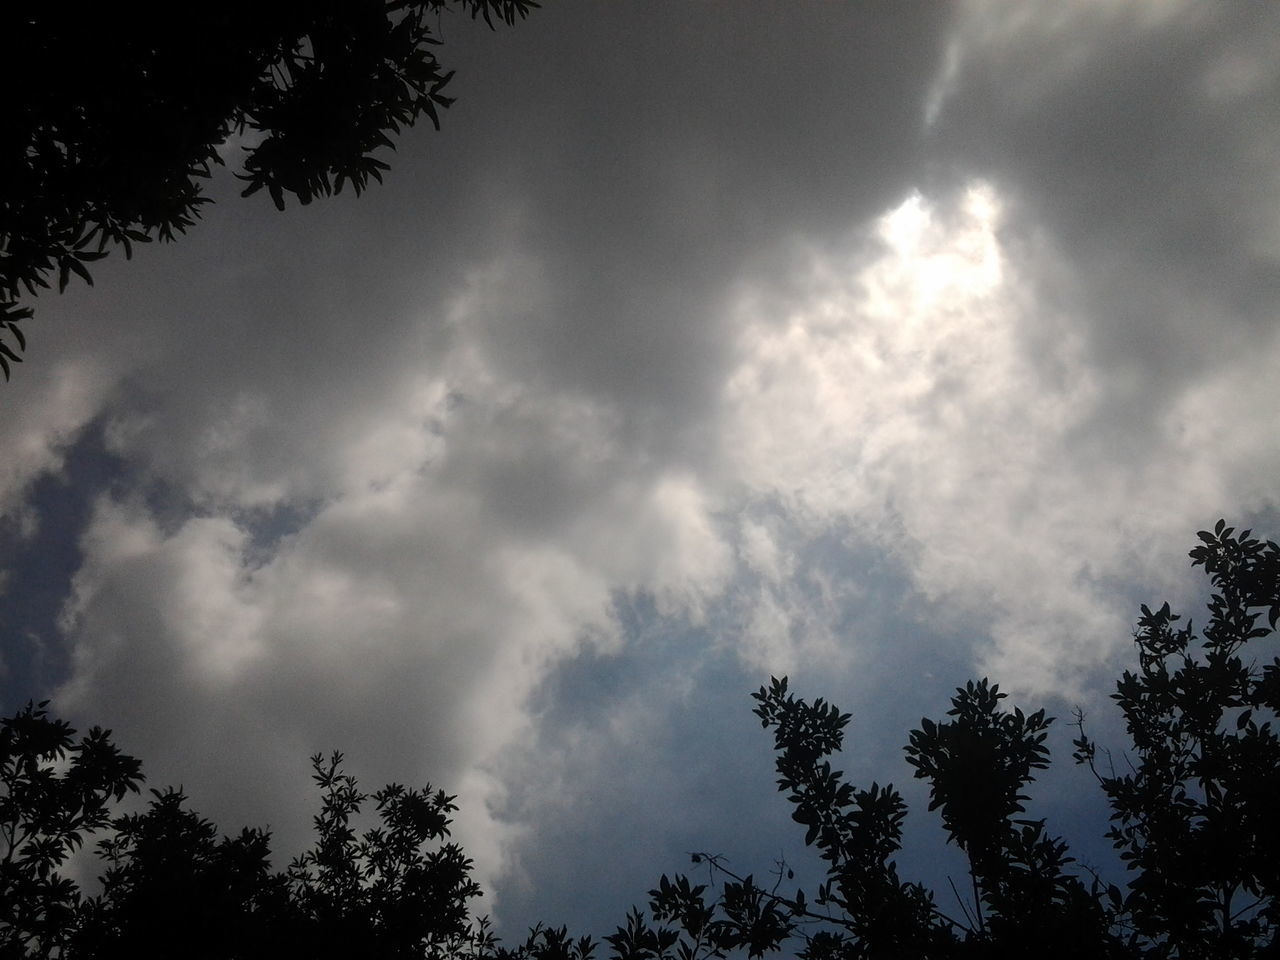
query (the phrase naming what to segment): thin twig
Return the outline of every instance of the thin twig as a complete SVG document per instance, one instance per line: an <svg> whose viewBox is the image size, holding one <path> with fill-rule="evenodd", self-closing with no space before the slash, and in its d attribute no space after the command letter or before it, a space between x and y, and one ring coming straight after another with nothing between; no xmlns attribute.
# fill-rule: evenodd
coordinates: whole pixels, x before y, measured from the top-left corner
<svg viewBox="0 0 1280 960"><path fill-rule="evenodd" d="M968 922L967 930L972 933L974 926L974 922L963 899L958 892L953 880L949 874L947 880Z"/></svg>

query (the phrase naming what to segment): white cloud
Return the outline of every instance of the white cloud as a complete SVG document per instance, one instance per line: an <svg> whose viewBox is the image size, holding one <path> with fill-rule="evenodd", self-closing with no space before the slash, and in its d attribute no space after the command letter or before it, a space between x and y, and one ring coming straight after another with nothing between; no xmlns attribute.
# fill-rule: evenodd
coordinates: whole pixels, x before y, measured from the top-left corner
<svg viewBox="0 0 1280 960"><path fill-rule="evenodd" d="M279 837L285 850L298 848L308 799L298 795L302 760L313 751L343 747L366 780L431 780L463 795L459 833L488 883L505 868L507 840L520 827L493 819L505 789L498 763L504 752L528 734L528 697L558 662L584 647L615 651L620 640L611 609L615 590L649 591L671 616L699 619L727 576L731 559L697 480L675 465L646 463L645 451L623 451L610 436L617 413L607 402L501 376L483 342L464 336L431 370L388 378L383 401L356 408L311 442L322 458L317 476L301 488L314 500L300 527L284 535L254 530L254 507L281 502L305 460L275 471L275 452L252 437L256 430L283 435L318 426L312 410L286 411L269 396L196 415L192 463L175 462L171 474L203 512L174 524L161 523L143 499L103 499L81 541L85 557L63 620L75 652L73 673L58 697L65 710L114 725L123 743L147 759L153 778L184 780L198 807L219 821L291 824ZM161 452L164 437L144 423L115 433L115 449L126 455L136 443Z"/></svg>
<svg viewBox="0 0 1280 960"><path fill-rule="evenodd" d="M1035 288L1046 269L1022 248L1005 249L1002 202L992 186L978 183L949 206L914 193L876 222L874 254L855 236L847 256L813 253L806 293L782 316L753 309L762 298L744 297L741 361L725 392L727 475L757 495L777 496L810 528L844 527L904 559L922 601L940 618L963 618L992 636L977 667L1037 695L1082 696L1081 682L1123 646L1133 613L1112 586L1126 580L1166 589L1181 573L1179 556L1191 531L1224 510L1257 509L1270 497L1254 478L1267 476L1276 451L1258 440L1256 410L1274 408L1280 393L1261 372L1276 359L1273 344L1260 354L1242 344L1206 384L1173 391L1167 423L1179 425L1157 437L1118 437L1103 458L1091 454L1089 434L1106 415L1098 373L1088 367L1072 318L1049 314ZM783 632L779 604L766 600L753 615L750 636ZM751 531L749 557L762 555L759 533ZM1248 385L1228 400L1228 383Z"/></svg>
<svg viewBox="0 0 1280 960"><path fill-rule="evenodd" d="M99 409L111 385L110 376L97 364L84 358L50 363L45 369L23 378L26 368L18 367L16 381L5 385L5 416L0 419L0 448L5 452L0 468L0 518L15 517L29 536L38 520L25 506L24 497L30 484L43 473L61 469L64 449Z"/></svg>
<svg viewBox="0 0 1280 960"><path fill-rule="evenodd" d="M103 416L108 445L133 471L94 513L65 620L76 663L61 700L83 720L109 723L159 780L185 781L199 808L225 826L271 821L285 850L301 842L312 800L301 793L309 753L343 747L365 785L427 779L462 796L459 834L489 883L507 874L539 813L611 790L592 773L636 766L657 771L626 782L654 818L682 775L652 756L663 736L709 736L704 715L673 735L669 713L698 703L703 663L754 675L797 671L837 686L868 672L879 629L923 636L902 663L989 672L1006 686L1073 697L1126 645L1136 585L1157 596L1183 583L1187 542L1196 526L1272 503L1278 455L1268 420L1279 401L1272 270L1279 247L1274 66L1263 43L1186 4L1098 1L1034 11L1005 3L966 3L951 27L924 6L886 18L817 6L764 28L737 17L733 44L705 45L718 11L681 5L681 31L644 33L650 6L560 13L473 75L477 112L451 117L429 161L407 149L386 191L275 217L228 203L182 245L99 278L94 320L114 336L88 345L72 328L75 306L49 307L48 376L21 369L14 415L1 422L0 511L19 511L22 493L84 423ZM539 712L537 702L567 663L625 661L659 635L686 655L622 678L585 722L572 702ZM1200 30L1211 40L1190 67L1165 55ZM938 645L965 632L977 643L977 662ZM638 628L614 607L629 600L651 620Z"/></svg>
<svg viewBox="0 0 1280 960"><path fill-rule="evenodd" d="M347 410L310 442L323 464L306 487L314 508L297 530L264 545L246 524L277 478L270 449L245 437L319 428L313 410L245 401L199 421L246 469L206 474L203 515L164 529L140 502L103 501L84 539L86 558L67 617L77 668L63 695L80 715L110 719L158 773L206 791L208 812L225 822L305 823L301 758L341 745L368 781L430 779L462 793L460 832L489 883L519 867L508 859L525 826L504 814L518 747L537 743L530 697L561 663L586 649L614 655L625 643L612 606L618 592L653 595L659 615L710 631L713 649L731 649L753 673L850 669L859 659L858 604L877 601L851 572L831 567L813 552L825 536L890 556L909 577L917 626L966 624L990 638L976 667L1023 691L1081 696L1080 684L1123 645L1132 614L1115 581L1168 584L1189 531L1234 496L1249 507L1267 496L1256 481L1276 454L1249 442L1250 411L1278 399L1260 375L1246 396L1229 392L1236 365L1175 395L1164 434L1102 456L1089 446L1107 389L1087 363L1072 317L1045 311L1036 297L1048 246L1022 243L994 186L977 182L953 200L914 192L841 245L804 248L802 277L761 278L740 296L720 403L695 429L712 440L700 462L662 458L659 447L620 443L632 412L612 398L517 376L468 312L502 312L530 286L503 287L501 269L474 273L469 294L452 299L449 348L429 365L384 377L383 393ZM610 713L612 725L587 738L631 743L626 700ZM262 785L251 802L227 792L248 776ZM199 775L182 774L193 751L206 754ZM556 800L523 798L525 812ZM539 789L563 790L549 775ZM536 279L536 261L518 273Z"/></svg>

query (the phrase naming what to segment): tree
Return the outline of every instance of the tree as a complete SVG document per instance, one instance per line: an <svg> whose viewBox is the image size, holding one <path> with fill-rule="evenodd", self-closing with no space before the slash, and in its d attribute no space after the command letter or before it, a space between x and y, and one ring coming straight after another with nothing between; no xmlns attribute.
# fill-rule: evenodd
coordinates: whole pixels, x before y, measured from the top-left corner
<svg viewBox="0 0 1280 960"><path fill-rule="evenodd" d="M448 834L454 798L433 789L411 790L392 783L372 796L380 824L358 835L354 823L367 799L352 776L343 772L341 753L326 761L313 756L314 779L323 793L321 812L315 817L316 845L278 873L271 870L269 834L248 828L235 838L219 837L216 826L185 807L182 791L155 791L147 812L114 820L115 834L98 844L108 865L101 894L86 901L74 921L66 956L102 959L167 955L179 943L182 956L220 958L334 957L424 958L454 955L473 933L468 903L481 892L469 874L471 864L456 844L441 842Z"/></svg>
<svg viewBox="0 0 1280 960"><path fill-rule="evenodd" d="M1112 806L1113 827L1107 834L1134 874L1124 908L1138 939L1161 944L1171 956L1280 956L1280 827L1273 810L1280 793L1280 742L1272 726L1280 712L1280 656L1263 665L1240 654L1248 644L1272 634L1280 617L1280 547L1235 532L1220 520L1189 556L1211 576L1210 618L1198 643L1191 623L1179 629L1167 603L1154 613L1144 604L1137 634L1139 669L1123 673L1115 695L1134 746L1127 773L1118 773L1109 757L1104 772L1098 772L1098 746L1080 731L1075 757L1093 771ZM1264 610L1268 626L1257 625Z"/></svg>
<svg viewBox="0 0 1280 960"><path fill-rule="evenodd" d="M374 153L425 114L438 129L440 112L453 101L442 92L452 76L435 56L440 16L458 9L493 26L525 18L537 0L299 0L265 3L232 0L212 6L176 5L160 17L107 5L7 4L0 8L0 34L7 42L0 64L0 89L7 90L6 135L0 143L0 370L7 379L26 346L20 323L33 313L17 299L48 287L55 270L61 291L73 275L92 284L88 266L118 245L131 257L133 244L173 239L191 227L207 201L201 185L223 161L221 150L234 135L246 149L244 195L265 189L281 211L289 194L304 204L351 186L357 195L389 166Z"/></svg>
<svg viewBox="0 0 1280 960"><path fill-rule="evenodd" d="M312 758L317 783L324 792L322 812L316 817L317 847L292 862L286 876L301 932L294 940L304 945L301 956L342 958L358 955L392 958L437 958L456 955L473 935L468 903L482 892L470 876L471 863L456 843L438 843L447 835L455 798L428 786L414 791L392 783L372 796L382 825L357 836L350 823L367 798L359 792L354 778L341 772L342 755L335 753L325 765L319 756Z"/></svg>
<svg viewBox="0 0 1280 960"><path fill-rule="evenodd" d="M112 815L111 807L141 783L140 762L119 752L107 732L96 728L77 743L67 723L49 717L43 704L29 707L0 725L0 772L5 793L0 798L0 960L58 957L89 960L180 956L221 960L297 958L439 958L492 953L494 942L485 922L473 922L469 903L482 892L470 876L471 863L448 837L454 798L427 785L418 791L392 783L368 798L342 768L342 754L312 757L315 781L323 793L314 846L279 872L271 866L270 834L253 828L222 838L216 826L187 807L182 790L153 790L149 806L141 813ZM58 868L93 835L104 870L100 892L90 897ZM367 800L372 798L378 824L358 833L356 825Z"/></svg>
<svg viewBox="0 0 1280 960"><path fill-rule="evenodd" d="M664 876L650 894L649 919L636 910L608 941L618 960L706 960L741 952L757 958L798 941L801 960L846 958L1039 957L1259 958L1280 956L1280 827L1275 804L1280 792L1280 743L1272 727L1280 710L1280 656L1264 664L1241 653L1247 645L1273 634L1280 612L1280 547L1219 523L1189 555L1212 579L1209 619L1200 639L1165 605L1155 613L1144 605L1135 637L1140 668L1124 673L1114 694L1133 744L1119 765L1088 736L1078 712L1074 759L1092 772L1113 808L1108 836L1128 867L1127 890L1074 866L1066 843L1025 812L1026 787L1049 762L1046 713L1002 709L1003 694L985 679L959 688L944 722L923 719L905 748L915 776L930 784L930 810L938 810L950 841L967 855L970 875L960 917L945 914L931 890L900 879L893 858L900 848L907 805L892 785L856 788L831 766L851 717L821 699L808 703L789 694L785 677L754 693L756 716L774 733L779 787L826 864L826 878L813 894L779 892L793 872L781 864L769 886L730 871L719 857L695 853L720 888ZM524 951L537 957L544 944L534 941Z"/></svg>
<svg viewBox="0 0 1280 960"><path fill-rule="evenodd" d="M897 871L907 804L893 785L857 787L831 766L852 718L827 701L796 699L783 677L756 691L754 713L773 734L779 785L827 874L814 891L784 889L794 872L779 862L772 883L738 875L718 855L693 854L708 883L664 875L651 892L647 912L635 909L605 942L611 960L718 960L792 950L802 960L1066 957L1256 960L1280 957L1280 830L1274 810L1280 791L1280 742L1273 728L1280 705L1280 656L1263 663L1244 648L1273 634L1280 615L1280 547L1219 522L1190 555L1212 580L1208 622L1199 637L1168 608L1144 608L1135 632L1139 669L1123 673L1115 694L1132 746L1118 762L1087 735L1078 711L1074 759L1092 774L1112 807L1109 837L1129 870L1122 886L1076 866L1066 843L1026 811L1029 783L1049 764L1049 716L1004 706L1005 695L985 678L958 688L944 720L923 719L905 748L915 776L926 781L949 840L966 855L969 877L951 892L960 910ZM372 796L381 825L360 833L354 824L367 798L341 766L342 755L312 761L323 798L315 847L278 873L270 868L268 835L250 829L231 839L185 807L181 791L157 791L144 814L110 817L107 809L140 781L139 768L98 729L75 745L71 729L32 705L0 726L4 795L0 799L0 838L7 844L0 872L0 957L151 957L179 952L207 958L309 957L468 958L475 960L592 960L600 944L539 924L522 943L504 947L468 907L478 892L461 849L446 841L453 797L390 785ZM109 823L112 832L97 844L108 865L101 893L88 899L57 871L71 850Z"/></svg>
<svg viewBox="0 0 1280 960"><path fill-rule="evenodd" d="M46 956L64 943L81 900L77 885L58 870L90 835L106 827L111 819L111 802L119 802L127 792L137 792L142 778L139 761L120 752L110 740L110 732L96 727L76 742L73 729L65 722L48 716L46 700L0 721L0 874L0 958Z"/></svg>
<svg viewBox="0 0 1280 960"><path fill-rule="evenodd" d="M98 843L99 854L107 866L99 895L81 899L61 956L102 958L155 957L173 954L196 958L273 957L292 920L287 880L271 871L268 834L247 828L236 837L219 837L215 825L184 806L185 798L181 790L156 791L146 812L114 818L111 833Z"/></svg>

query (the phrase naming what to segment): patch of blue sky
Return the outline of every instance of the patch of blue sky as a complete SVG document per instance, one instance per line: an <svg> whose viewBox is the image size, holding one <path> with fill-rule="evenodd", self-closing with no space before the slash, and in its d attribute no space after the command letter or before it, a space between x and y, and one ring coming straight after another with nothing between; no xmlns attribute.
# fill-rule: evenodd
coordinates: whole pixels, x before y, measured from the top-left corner
<svg viewBox="0 0 1280 960"><path fill-rule="evenodd" d="M90 520L96 498L116 487L125 473L125 464L105 447L101 418L81 429L62 451L59 471L42 473L29 487L22 512L0 519L0 634L4 639L0 673L0 710L9 713L29 700L44 700L68 675L70 654L59 626L60 613L83 558L79 541Z"/></svg>

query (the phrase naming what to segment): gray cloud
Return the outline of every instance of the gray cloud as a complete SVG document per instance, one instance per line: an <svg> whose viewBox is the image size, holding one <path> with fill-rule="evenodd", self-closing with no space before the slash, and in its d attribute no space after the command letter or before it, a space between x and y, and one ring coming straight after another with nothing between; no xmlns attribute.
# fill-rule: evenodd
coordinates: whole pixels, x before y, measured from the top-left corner
<svg viewBox="0 0 1280 960"><path fill-rule="evenodd" d="M959 63L952 96L934 131L938 149L991 179L1014 198L1063 263L1064 296L1083 316L1092 366L1114 374L1117 389L1136 375L1142 386L1116 398L1147 417L1190 377L1237 356L1242 342L1269 344L1274 336L1274 296L1280 276L1275 202L1280 186L1272 161L1280 128L1275 105L1280 79L1272 53L1278 13L1268 5L1126 4L1100 2L1079 5L1049 18L1018 16L1001 3L971 6L974 14L958 32Z"/></svg>
<svg viewBox="0 0 1280 960"><path fill-rule="evenodd" d="M181 781L223 826L267 822L295 849L307 822L306 755L342 747L366 783L429 780L463 796L459 833L509 916L604 923L702 833L755 859L796 840L768 796L768 767L744 694L774 671L867 717L851 771L899 776L905 729L971 674L988 670L1029 697L1104 698L1098 683L1124 654L1135 595L1189 596L1183 554L1195 526L1274 504L1274 330L1276 73L1263 48L1269 10L1089 0L1031 19L1002 3L871 6L556 5L511 31L483 35L445 24L460 99L440 132L405 139L386 188L278 215L263 204L226 197L184 242L102 268L95 286L43 304L30 363L7 393L17 413L1 422L0 511L20 516L34 477L59 469L65 446L95 417L124 469L78 535L84 556L63 614L74 666L57 700L80 721L110 724L160 781Z"/></svg>

